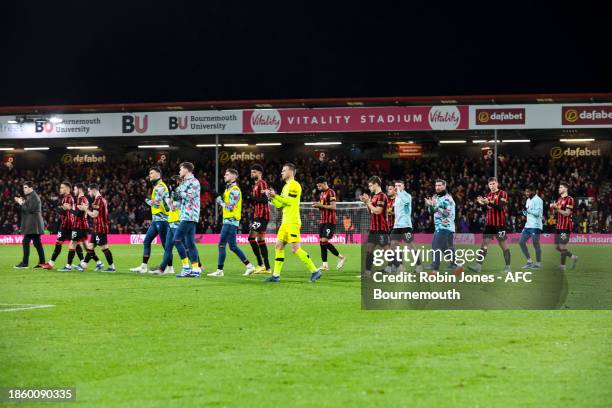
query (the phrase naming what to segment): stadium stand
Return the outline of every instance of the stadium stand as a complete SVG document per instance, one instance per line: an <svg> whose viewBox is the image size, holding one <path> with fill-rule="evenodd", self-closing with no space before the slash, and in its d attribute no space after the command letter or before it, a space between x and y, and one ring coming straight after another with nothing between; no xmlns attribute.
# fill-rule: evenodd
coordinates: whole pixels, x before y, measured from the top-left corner
<svg viewBox="0 0 612 408"><path fill-rule="evenodd" d="M385 182L400 178L405 180L414 200L413 223L416 232L433 232L432 218L425 209L423 199L433 193L433 180L440 178L446 179L457 205L457 232L481 232L484 224L484 215L474 199L485 192L487 178L493 174L491 161L474 159L463 156L406 160L391 160L390 172L384 171L366 160L348 160L339 156L322 162L313 157L292 158L298 169L297 178L303 185L303 201L315 201L318 196L314 179L320 175L326 176L341 201L357 201L360 194L366 192L368 176L379 174ZM21 182L27 179L35 180L42 200L46 229L51 233L56 233L58 225L58 217L52 206L57 201L59 185L62 180L77 182L98 182L102 187L103 195L108 198L111 233L144 233L150 221L150 212L144 202L149 193L146 175L150 166L159 165L152 157L135 160L112 159L104 163L62 165L54 164L30 170L16 168L0 173L0 234L18 234L19 211L12 198L21 188ZM509 228L511 232L520 232L524 221L521 213L524 203L522 190L528 183L537 186L546 205L556 198L558 182L564 179L570 183L570 193L579 204L574 216L575 232L592 233L612 233L612 192L610 174L610 158L606 156L586 160L578 157L553 160L546 157L505 157L500 158L498 173L501 187L509 193ZM204 160L196 163L196 174L202 185L202 213L197 233L217 233L221 227L214 219L214 162ZM265 177L275 189L280 190L280 169L284 160L265 160ZM238 169L241 176L239 181L247 198L250 191L249 168L253 162L232 162L231 166ZM175 173L181 159L177 158L161 166L166 178ZM248 225L250 206L245 205L241 230L248 233ZM548 214L545 204L545 231L554 229L554 217Z"/></svg>

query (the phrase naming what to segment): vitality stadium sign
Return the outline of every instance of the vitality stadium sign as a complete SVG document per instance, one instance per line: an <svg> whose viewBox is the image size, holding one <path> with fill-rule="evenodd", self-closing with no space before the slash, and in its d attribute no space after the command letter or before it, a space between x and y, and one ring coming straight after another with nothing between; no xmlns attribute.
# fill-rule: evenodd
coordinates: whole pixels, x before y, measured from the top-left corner
<svg viewBox="0 0 612 408"><path fill-rule="evenodd" d="M406 106L400 107L342 108L294 109L265 109L244 111L243 118L243 133L280 133L355 132L388 131L450 130L468 129L468 106Z"/></svg>

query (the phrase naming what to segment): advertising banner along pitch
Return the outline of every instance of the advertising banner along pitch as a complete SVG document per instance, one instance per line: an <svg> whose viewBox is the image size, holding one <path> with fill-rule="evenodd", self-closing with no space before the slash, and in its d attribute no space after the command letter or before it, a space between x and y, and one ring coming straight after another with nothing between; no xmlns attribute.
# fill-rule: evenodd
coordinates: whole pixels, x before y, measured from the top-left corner
<svg viewBox="0 0 612 408"><path fill-rule="evenodd" d="M50 121L28 122L21 124L12 124L8 122L17 118L13 116L0 116L0 138L11 139L52 138L65 138L119 136L150 136L173 135L211 134L230 134L242 132L242 111L190 111L168 112L114 113L86 114L71 114L55 115L63 121L59 123L51 123Z"/></svg>
<svg viewBox="0 0 612 408"><path fill-rule="evenodd" d="M243 122L244 133L290 133L313 132L353 132L386 131L450 130L468 129L468 106L405 106L401 107L338 108L294 109L270 109L250 110L244 111Z"/></svg>
<svg viewBox="0 0 612 408"><path fill-rule="evenodd" d="M135 136L192 135L279 133L371 132L392 131L445 131L475 129L551 129L574 128L601 128L612 127L612 104L524 104L520 105L469 105L360 107L315 108L196 111L174 111L123 113L57 114L61 122L51 123L49 115L28 115L28 122L13 124L19 116L0 116L0 139L26 139Z"/></svg>

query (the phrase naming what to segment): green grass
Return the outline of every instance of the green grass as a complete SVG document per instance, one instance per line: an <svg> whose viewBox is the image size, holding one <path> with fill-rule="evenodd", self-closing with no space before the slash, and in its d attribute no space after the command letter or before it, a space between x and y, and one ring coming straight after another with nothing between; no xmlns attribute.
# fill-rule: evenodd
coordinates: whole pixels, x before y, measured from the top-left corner
<svg viewBox="0 0 612 408"><path fill-rule="evenodd" d="M360 309L359 248L340 247L352 258L344 271L331 271L314 285L306 283L308 275L289 251L281 285L261 284L262 276L244 278L238 259L229 253L224 279L203 278L191 280L130 274L126 269L140 264L141 246L112 247L120 272L115 274L17 270L11 267L20 261L20 246L0 246L0 303L54 304L53 308L0 313L0 386L77 387L77 402L65 406L139 407L264 406L464 406L603 407L612 405L612 311L365 311ZM610 273L609 263L601 262L588 266L589 255L609 255L610 247L573 246L584 267ZM200 246L201 255L208 270L216 265L216 246ZM497 271L502 263L498 248L492 248L484 266ZM513 265L521 267L523 260L513 245ZM314 259L320 260L318 246L305 246ZM160 248L155 246L151 266L159 260ZM64 263L65 251L58 260Z"/></svg>

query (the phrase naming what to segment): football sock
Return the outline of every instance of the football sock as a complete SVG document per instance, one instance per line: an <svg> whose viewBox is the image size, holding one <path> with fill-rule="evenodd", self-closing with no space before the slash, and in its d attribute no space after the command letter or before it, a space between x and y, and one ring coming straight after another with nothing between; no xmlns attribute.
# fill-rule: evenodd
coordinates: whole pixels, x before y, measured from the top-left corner
<svg viewBox="0 0 612 408"><path fill-rule="evenodd" d="M91 249L92 257L91 257L97 264L100 260L96 253L95 254L95 249ZM89 253L89 250L88 251Z"/></svg>
<svg viewBox="0 0 612 408"><path fill-rule="evenodd" d="M257 241L258 243L262 258L263 258L265 268L268 270L270 269L270 265L269 261L268 250L266 243L264 238L264 240L259 240Z"/></svg>
<svg viewBox="0 0 612 408"><path fill-rule="evenodd" d="M322 262L327 262L327 252L328 246L327 242L321 242L320 244L321 256Z"/></svg>
<svg viewBox="0 0 612 408"><path fill-rule="evenodd" d="M110 249L106 248L108 249L103 249L103 252L107 261L108 265L113 265L113 257L111 252Z"/></svg>
<svg viewBox="0 0 612 408"><path fill-rule="evenodd" d="M339 256L339 252L338 251L335 247L331 242L328 242L327 244L327 248L333 255L337 257Z"/></svg>
<svg viewBox="0 0 612 408"><path fill-rule="evenodd" d="M276 249L275 253L275 257L274 270L273 274L279 276L282 270L285 258L284 257L284 250L280 249Z"/></svg>
<svg viewBox="0 0 612 408"><path fill-rule="evenodd" d="M68 266L69 265L71 265L74 259L75 255L75 249L69 249L67 261Z"/></svg>
<svg viewBox="0 0 612 408"><path fill-rule="evenodd" d="M511 263L511 256L510 249L504 249L503 252L505 263L508 267Z"/></svg>
<svg viewBox="0 0 612 408"><path fill-rule="evenodd" d="M260 251L260 248L255 238L253 237L249 237L248 241L256 258L258 266L262 266L263 264L262 259L262 255Z"/></svg>
<svg viewBox="0 0 612 408"><path fill-rule="evenodd" d="M93 250L87 250L87 254L83 260L82 262L87 263L92 259L94 254Z"/></svg>
<svg viewBox="0 0 612 408"><path fill-rule="evenodd" d="M56 242L54 251L52 255L51 260L55 262L60 253L62 248L62 244L61 243L57 243Z"/></svg>
<svg viewBox="0 0 612 408"><path fill-rule="evenodd" d="M567 257L571 257L573 255L566 249L562 249L560 250L561 256L561 265L565 265Z"/></svg>
<svg viewBox="0 0 612 408"><path fill-rule="evenodd" d="M81 261L85 258L84 257L82 248L80 244L77 244L76 248L75 249L76 254L80 262Z"/></svg>
<svg viewBox="0 0 612 408"><path fill-rule="evenodd" d="M317 270L317 269L307 252L303 249L299 248L295 253L298 257L305 265L310 273L311 273Z"/></svg>

